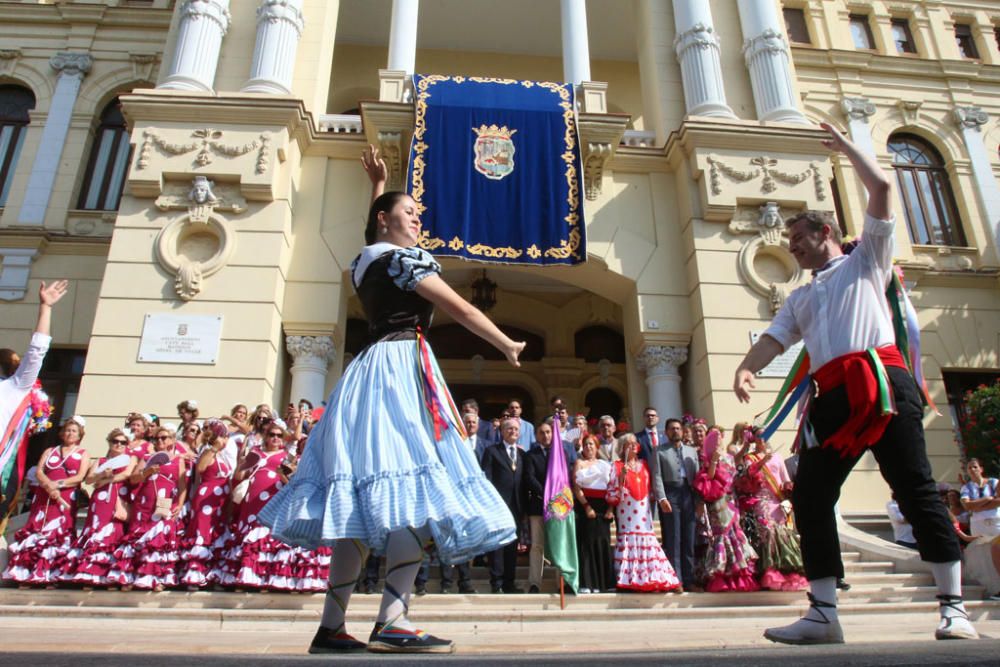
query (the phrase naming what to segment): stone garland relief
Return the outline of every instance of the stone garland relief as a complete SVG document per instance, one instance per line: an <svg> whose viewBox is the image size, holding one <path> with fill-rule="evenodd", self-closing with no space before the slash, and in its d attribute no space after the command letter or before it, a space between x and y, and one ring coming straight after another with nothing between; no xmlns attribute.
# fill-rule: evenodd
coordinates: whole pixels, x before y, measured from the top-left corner
<svg viewBox="0 0 1000 667"><path fill-rule="evenodd" d="M806 170L798 173L790 173L777 168L779 163L777 159L764 155L751 158L747 169L741 169L727 164L714 155L709 155L707 161L710 166L710 186L713 195L721 195L723 187L723 176L740 183L746 183L763 176L760 191L766 195L775 191L779 183L791 186L798 185L811 178L814 186L816 199L823 202L827 197L822 175L817 163L811 162Z"/></svg>
<svg viewBox="0 0 1000 667"><path fill-rule="evenodd" d="M740 274L751 289L768 299L772 316L779 310L790 292L804 281L805 274L788 250L783 221L791 212L783 212L776 202L767 202L756 210L749 208L741 208L729 223L729 231L735 235L756 234L754 238L743 243L738 253L738 266Z"/></svg>
<svg viewBox="0 0 1000 667"><path fill-rule="evenodd" d="M223 131L207 128L196 130L190 134L193 141L185 143L174 143L163 138L154 127L143 130L143 139L136 164L136 170L141 171L149 166L152 151L154 147L171 156L179 156L198 150L194 163L198 168L210 165L216 155L233 158L242 156L256 150L257 154L255 173L259 175L265 173L270 163L270 135L262 134L256 139L244 144L229 144L222 142Z"/></svg>
<svg viewBox="0 0 1000 667"><path fill-rule="evenodd" d="M154 245L157 260L164 269L175 276L174 288L179 298L186 301L194 299L202 290L204 279L216 273L225 266L235 247L235 235L229 224L218 212L225 211L238 214L247 210L246 201L237 194L236 186L217 185L205 176L195 176L190 185L179 183L165 183L164 193L155 200L155 207L163 212L179 209L188 211L185 215L165 225L156 237Z"/></svg>

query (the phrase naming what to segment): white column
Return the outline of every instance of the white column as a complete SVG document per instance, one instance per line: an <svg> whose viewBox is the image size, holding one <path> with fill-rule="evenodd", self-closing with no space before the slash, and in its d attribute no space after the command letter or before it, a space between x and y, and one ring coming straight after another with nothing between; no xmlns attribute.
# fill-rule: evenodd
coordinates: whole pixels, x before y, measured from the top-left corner
<svg viewBox="0 0 1000 667"><path fill-rule="evenodd" d="M774 0L738 0L738 9L744 38L743 51L751 79L758 119L762 121L785 122L808 124L807 120L799 110L791 75L789 47L785 38L781 21Z"/></svg>
<svg viewBox="0 0 1000 667"><path fill-rule="evenodd" d="M841 99L841 107L848 121L848 128L852 141L864 152L874 158L877 157L871 133L868 119L876 113L876 107L869 99L861 97L855 98L845 98Z"/></svg>
<svg viewBox="0 0 1000 667"><path fill-rule="evenodd" d="M298 43L304 27L304 20L302 10L302 0L263 0L257 11L257 30L255 47L249 79L242 89L245 92L255 92L275 94L291 94L291 87Z"/></svg>
<svg viewBox="0 0 1000 667"><path fill-rule="evenodd" d="M681 67L686 109L688 115L735 118L736 116L726 102L721 69L719 39L714 30L710 4L701 0L674 0L673 4L676 33L673 46Z"/></svg>
<svg viewBox="0 0 1000 667"><path fill-rule="evenodd" d="M677 369L687 361L688 351L686 347L653 345L645 347L637 358L639 368L645 371L648 394L648 403L657 409L662 421L668 418L680 418L683 413L681 394L681 378Z"/></svg>
<svg viewBox="0 0 1000 667"><path fill-rule="evenodd" d="M970 158L974 178L977 185L977 194L994 237L994 246L1000 254L1000 189L994 176L989 155L980 130L989 120L988 114L980 108L973 107L957 107L953 112L962 132L964 142Z"/></svg>
<svg viewBox="0 0 1000 667"><path fill-rule="evenodd" d="M222 41L230 24L229 0L186 0L179 11L181 15L176 45L168 75L158 88L177 90L212 92Z"/></svg>
<svg viewBox="0 0 1000 667"><path fill-rule="evenodd" d="M582 81L591 81L589 45L585 0L561 0L561 31L564 73L564 80L578 86Z"/></svg>
<svg viewBox="0 0 1000 667"><path fill-rule="evenodd" d="M389 48L387 70L404 70L409 77L414 73L418 23L419 0L393 0L392 7Z"/></svg>
<svg viewBox="0 0 1000 667"><path fill-rule="evenodd" d="M43 225L69 128L71 118L82 80L91 69L94 58L85 53L60 52L50 58L50 66L59 73L43 131L26 188L24 200L18 216L18 224Z"/></svg>
<svg viewBox="0 0 1000 667"><path fill-rule="evenodd" d="M325 398L325 385L329 366L333 359L335 349L331 336L310 336L288 335L286 339L286 347L294 362L290 370L292 381L289 397L290 402L297 402L303 398L318 406Z"/></svg>

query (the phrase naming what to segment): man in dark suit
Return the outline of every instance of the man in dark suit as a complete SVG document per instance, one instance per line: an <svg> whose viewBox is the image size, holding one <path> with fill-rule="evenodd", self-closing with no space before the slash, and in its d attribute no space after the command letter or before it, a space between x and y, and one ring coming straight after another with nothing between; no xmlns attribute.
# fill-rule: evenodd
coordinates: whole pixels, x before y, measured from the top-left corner
<svg viewBox="0 0 1000 667"><path fill-rule="evenodd" d="M524 487L524 466L525 454L517 445L520 434L520 422L516 419L507 419L501 424L502 442L487 448L483 454L482 467L486 477L494 486L507 505L516 523L520 523L525 508ZM524 592L515 587L517 544L516 540L491 553L490 564L491 589L493 593L519 593Z"/></svg>
<svg viewBox="0 0 1000 667"><path fill-rule="evenodd" d="M666 442L666 438L664 433L658 429L658 412L654 407L650 406L645 409L643 413L645 425L644 430L634 433L640 445L640 458L645 461L649 469L652 470L652 462L651 455L658 447L660 443Z"/></svg>
<svg viewBox="0 0 1000 667"><path fill-rule="evenodd" d="M536 428L534 445L525 457L525 466L524 481L526 496L526 511L529 520L531 543L529 555L529 593L539 593L541 585L545 544L544 513L546 499L544 493L551 450L554 436L552 425L553 420L550 416ZM577 457L573 444L563 441L564 455L570 475Z"/></svg>
<svg viewBox="0 0 1000 667"><path fill-rule="evenodd" d="M699 469L698 453L694 448L682 443L683 431L680 420L668 419L665 425L665 434L669 442L661 444L651 456L652 466L651 474L655 498L659 508L663 547L685 589L691 590L694 586L694 544L696 528L695 506L696 502L696 493L691 486Z"/></svg>

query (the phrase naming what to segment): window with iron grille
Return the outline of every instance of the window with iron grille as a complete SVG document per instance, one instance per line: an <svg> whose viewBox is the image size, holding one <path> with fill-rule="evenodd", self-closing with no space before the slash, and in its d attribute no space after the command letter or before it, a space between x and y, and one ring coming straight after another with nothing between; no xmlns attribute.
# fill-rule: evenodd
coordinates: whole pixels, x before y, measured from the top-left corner
<svg viewBox="0 0 1000 667"><path fill-rule="evenodd" d="M900 133L889 138L888 147L893 157L893 162L910 237L914 244L956 246L965 246L965 239L958 215L953 192L941 156L929 143L914 135Z"/></svg>
<svg viewBox="0 0 1000 667"><path fill-rule="evenodd" d="M955 24L955 36L957 45L960 53L963 58L972 59L979 59L979 55L972 32L970 25L964 24Z"/></svg>
<svg viewBox="0 0 1000 667"><path fill-rule="evenodd" d="M893 39L898 53L903 54L916 54L917 50L909 25L908 20L904 18L891 19L891 30Z"/></svg>
<svg viewBox="0 0 1000 667"><path fill-rule="evenodd" d="M875 50L875 45L874 37L870 25L869 16L864 14L851 14L849 17L850 30L855 47L860 50Z"/></svg>
<svg viewBox="0 0 1000 667"><path fill-rule="evenodd" d="M121 196L130 156L130 148L126 126L117 98L106 106L101 115L100 123L96 132L77 208L85 210L117 210Z"/></svg>
<svg viewBox="0 0 1000 667"><path fill-rule="evenodd" d="M35 98L32 92L26 88L14 85L0 85L0 207L5 206L13 178L17 162L24 140L30 120L29 112L35 107Z"/></svg>
<svg viewBox="0 0 1000 667"><path fill-rule="evenodd" d="M783 8L783 15L789 40L794 43L807 44L811 44L804 10L800 8Z"/></svg>

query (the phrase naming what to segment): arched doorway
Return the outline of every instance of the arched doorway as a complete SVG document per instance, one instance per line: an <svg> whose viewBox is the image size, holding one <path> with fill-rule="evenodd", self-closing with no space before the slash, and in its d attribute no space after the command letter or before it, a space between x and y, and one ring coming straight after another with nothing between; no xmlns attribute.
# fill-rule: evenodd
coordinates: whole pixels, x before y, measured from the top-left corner
<svg viewBox="0 0 1000 667"><path fill-rule="evenodd" d="M585 396L584 404L589 411L587 415L589 421L592 419L597 419L604 415L611 415L617 422L622 418L621 412L624 406L624 403L620 396L613 390L605 387L598 387L589 391Z"/></svg>
<svg viewBox="0 0 1000 667"><path fill-rule="evenodd" d="M522 409L522 418L535 424L535 406L531 394L524 388L512 385L492 384L449 384L449 388L458 407L464 399L474 398L479 406L481 419L491 419L495 417L499 417L506 408L511 399L517 398L521 401Z"/></svg>

